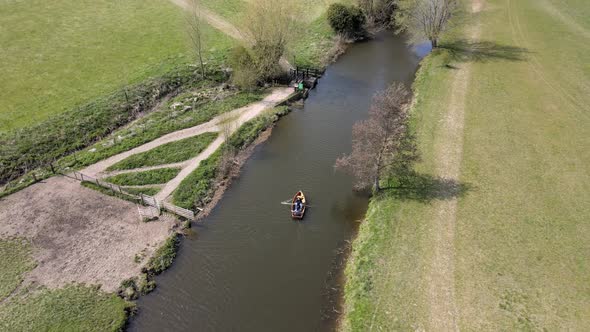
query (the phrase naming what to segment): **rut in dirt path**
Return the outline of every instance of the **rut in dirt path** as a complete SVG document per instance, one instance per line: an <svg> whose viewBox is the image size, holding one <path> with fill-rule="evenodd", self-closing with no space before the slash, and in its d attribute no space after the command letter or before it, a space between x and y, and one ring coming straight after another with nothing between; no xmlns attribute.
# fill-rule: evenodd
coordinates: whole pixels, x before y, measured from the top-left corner
<svg viewBox="0 0 590 332"><path fill-rule="evenodd" d="M133 155L148 151L165 144L210 132L222 132L219 123L231 119L233 125L231 132L236 131L241 125L259 115L267 109L274 107L289 97L293 92L292 88L288 87L282 87L278 88L274 88L270 94L262 100L232 111L219 115L208 122L189 128L170 133L138 147L111 157L90 166L82 170L82 173L91 177L102 178L116 174L127 173L153 169L172 167L178 167L182 168L179 174L169 182L164 185L162 190L155 197L159 200L164 200L177 188L181 181L199 166L200 162L213 154L225 141L225 137L222 134L197 156L189 160L183 162L129 170L112 172L106 172L109 167Z"/></svg>
<svg viewBox="0 0 590 332"><path fill-rule="evenodd" d="M433 221L434 247L434 253L428 280L429 287L428 292L430 310L428 331L458 331L458 313L455 301L454 274L454 241L457 206L457 197L447 200L435 202ZM463 152L463 138L466 95L471 77L471 67L470 63L465 63L455 71L450 84L451 92L440 137L435 148L436 168L436 175L441 178L458 182L460 175L460 168ZM476 42L480 33L480 25L478 21L468 32L468 37ZM478 13L482 8L484 0L473 0L471 10L472 14Z"/></svg>

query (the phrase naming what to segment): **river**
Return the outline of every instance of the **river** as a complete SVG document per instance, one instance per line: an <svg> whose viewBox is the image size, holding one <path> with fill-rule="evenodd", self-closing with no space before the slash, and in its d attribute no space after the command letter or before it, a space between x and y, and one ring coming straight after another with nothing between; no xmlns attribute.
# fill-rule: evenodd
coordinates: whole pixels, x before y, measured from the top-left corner
<svg viewBox="0 0 590 332"><path fill-rule="evenodd" d="M335 63L328 68L316 89L311 92L302 109L295 110L279 121L269 140L258 147L213 213L193 228L194 235L184 239L175 262L171 268L156 279L158 286L154 292L138 300L139 314L130 322L129 331L307 331L330 330L334 328L334 288L338 288L340 250L353 236L367 208L367 198L353 193L350 176L333 171L334 159L351 150L351 129L354 122L366 117L371 98L374 93L385 88L393 81L412 83L421 51L409 48L403 39L384 32L372 41L355 44ZM304 191L311 206L302 222L291 220L288 206L279 203L288 199L299 189Z"/></svg>

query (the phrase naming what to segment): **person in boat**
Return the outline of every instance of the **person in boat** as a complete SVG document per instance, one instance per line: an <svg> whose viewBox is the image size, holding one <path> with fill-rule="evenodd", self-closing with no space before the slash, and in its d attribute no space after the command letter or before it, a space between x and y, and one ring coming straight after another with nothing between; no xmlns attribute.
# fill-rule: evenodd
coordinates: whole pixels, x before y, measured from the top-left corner
<svg viewBox="0 0 590 332"><path fill-rule="evenodd" d="M300 198L298 197L297 197L295 202L293 211L292 212L298 215L299 214L301 213L302 209L302 202Z"/></svg>
<svg viewBox="0 0 590 332"><path fill-rule="evenodd" d="M305 204L305 198L302 193L300 193L296 196L296 200L302 203L303 204Z"/></svg>

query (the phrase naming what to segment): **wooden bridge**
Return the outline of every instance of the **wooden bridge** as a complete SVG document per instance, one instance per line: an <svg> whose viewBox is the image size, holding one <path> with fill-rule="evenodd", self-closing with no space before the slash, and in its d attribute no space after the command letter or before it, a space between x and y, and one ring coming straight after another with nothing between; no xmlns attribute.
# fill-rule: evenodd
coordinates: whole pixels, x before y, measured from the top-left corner
<svg viewBox="0 0 590 332"><path fill-rule="evenodd" d="M323 71L315 68L307 67L301 67L299 66L294 69L290 69L289 76L294 85L295 84L303 83L303 87L306 89L313 89L317 84L317 82L322 75Z"/></svg>

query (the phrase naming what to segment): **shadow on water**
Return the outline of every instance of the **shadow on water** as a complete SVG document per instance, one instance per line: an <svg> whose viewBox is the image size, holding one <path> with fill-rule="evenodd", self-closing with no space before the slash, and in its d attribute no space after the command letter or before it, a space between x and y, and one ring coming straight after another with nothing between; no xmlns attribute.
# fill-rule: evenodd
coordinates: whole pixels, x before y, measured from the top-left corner
<svg viewBox="0 0 590 332"><path fill-rule="evenodd" d="M450 59L457 62L483 62L500 60L515 61L523 61L527 59L527 56L530 52L525 48L507 45L498 44L490 41L472 41L464 39L460 39L453 42L441 44L440 48L449 51Z"/></svg>

